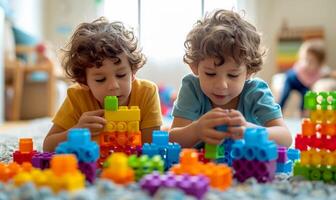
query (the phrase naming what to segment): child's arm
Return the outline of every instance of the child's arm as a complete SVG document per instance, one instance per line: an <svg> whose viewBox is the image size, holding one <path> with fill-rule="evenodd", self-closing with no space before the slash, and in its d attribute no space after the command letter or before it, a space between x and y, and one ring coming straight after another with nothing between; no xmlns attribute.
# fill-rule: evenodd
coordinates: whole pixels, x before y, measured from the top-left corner
<svg viewBox="0 0 336 200"><path fill-rule="evenodd" d="M153 127L142 129L141 132L141 138L142 144L147 143L151 143L152 141L152 132L155 130L160 130L161 127L159 126L155 126L157 127Z"/></svg>
<svg viewBox="0 0 336 200"><path fill-rule="evenodd" d="M59 126L58 126L54 124L51 128L44 140L43 145L43 151L46 152L53 152L58 144L61 142L65 141L67 138L67 130L64 129Z"/></svg>
<svg viewBox="0 0 336 200"><path fill-rule="evenodd" d="M271 120L266 123L267 130L269 134L269 138L270 140L274 140L277 144L282 145L288 147L290 147L292 143L292 138L291 134L284 121L282 118L278 118L278 119Z"/></svg>
<svg viewBox="0 0 336 200"><path fill-rule="evenodd" d="M227 114L224 110L219 108L215 108L202 116L202 117L195 121L190 120L178 117L174 117L173 123L170 132L170 141L179 143L183 148L190 147L194 146L200 140L210 144L220 144L223 139L228 136L219 131L215 130L215 127L223 124L227 124L228 122Z"/></svg>
<svg viewBox="0 0 336 200"><path fill-rule="evenodd" d="M103 118L104 114L104 109L99 109L101 110L96 110L92 111L84 112L79 119L76 125L75 125L71 128L88 128L93 136L99 134L103 129L107 121ZM54 124L47 135L44 141L43 146L43 151L45 151L49 152L54 151L57 146L60 142L65 141L67 138L67 130L55 124Z"/></svg>
<svg viewBox="0 0 336 200"><path fill-rule="evenodd" d="M278 118L269 121L265 123L265 126L269 134L269 138L270 140L274 140L277 144L285 146L290 147L292 143L292 138L288 128L287 127L282 118ZM230 118L228 125L228 130L230 134L233 139L239 139L243 138L243 133L245 129L244 127L258 127L258 125L248 122L245 121L245 118L239 111L235 110L230 110L229 114L228 114Z"/></svg>

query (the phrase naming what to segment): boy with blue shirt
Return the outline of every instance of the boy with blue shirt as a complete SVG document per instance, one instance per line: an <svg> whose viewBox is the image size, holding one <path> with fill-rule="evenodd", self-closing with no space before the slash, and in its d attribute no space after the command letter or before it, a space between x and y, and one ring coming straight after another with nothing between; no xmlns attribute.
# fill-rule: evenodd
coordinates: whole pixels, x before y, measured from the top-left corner
<svg viewBox="0 0 336 200"><path fill-rule="evenodd" d="M170 140L179 143L184 147L192 147L201 142L212 144L220 144L225 138L242 139L245 127L256 127L261 126L266 127L269 134L269 139L273 140L280 145L289 147L292 142L291 135L283 120L280 106L276 104L268 85L260 79L252 78L253 74L261 70L262 60L264 53L260 46L260 36L255 27L243 19L235 11L219 10L208 15L202 20L198 21L194 27L189 33L185 42L186 52L183 59L189 66L193 73L184 77L178 97L174 105L173 114L174 118L170 133ZM228 126L228 131L224 134L214 128L224 124Z"/></svg>

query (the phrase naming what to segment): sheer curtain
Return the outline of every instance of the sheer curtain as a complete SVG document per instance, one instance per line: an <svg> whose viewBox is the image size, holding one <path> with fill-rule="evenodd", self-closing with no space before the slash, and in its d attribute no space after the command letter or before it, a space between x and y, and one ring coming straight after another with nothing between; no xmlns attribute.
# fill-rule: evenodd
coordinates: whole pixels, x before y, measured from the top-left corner
<svg viewBox="0 0 336 200"><path fill-rule="evenodd" d="M215 9L223 8L228 9L237 9L237 0L148 0L105 0L104 11L104 15L113 20L119 20L133 27L140 39L141 46L148 59L147 63L144 68L139 71L138 76L144 78L151 80L159 84L166 84L174 86L176 89L179 87L182 77L186 74L190 72L188 66L183 63L184 47L184 42L187 34L191 29L193 25L199 19L206 13Z"/></svg>

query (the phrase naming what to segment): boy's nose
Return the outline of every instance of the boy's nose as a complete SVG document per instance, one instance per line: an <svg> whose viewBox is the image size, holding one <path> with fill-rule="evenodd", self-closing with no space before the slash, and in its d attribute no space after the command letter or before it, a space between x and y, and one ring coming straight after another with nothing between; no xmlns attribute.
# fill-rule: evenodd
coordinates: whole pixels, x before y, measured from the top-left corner
<svg viewBox="0 0 336 200"><path fill-rule="evenodd" d="M119 89L119 85L117 81L116 80L112 80L109 82L108 89L110 90L114 90Z"/></svg>
<svg viewBox="0 0 336 200"><path fill-rule="evenodd" d="M215 88L220 90L221 89L227 89L228 87L227 81L223 80L218 80L216 86L215 84Z"/></svg>

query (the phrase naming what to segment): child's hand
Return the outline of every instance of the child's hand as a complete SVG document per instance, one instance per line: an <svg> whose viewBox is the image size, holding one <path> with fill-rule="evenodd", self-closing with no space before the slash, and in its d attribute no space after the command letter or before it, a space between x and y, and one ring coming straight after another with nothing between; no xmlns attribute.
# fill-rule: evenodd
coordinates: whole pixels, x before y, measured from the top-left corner
<svg viewBox="0 0 336 200"><path fill-rule="evenodd" d="M86 128L90 129L92 135L98 135L103 129L106 123L106 121L104 117L104 111L103 109L99 109L101 110L90 111L83 113L78 121L78 123L73 127L76 128Z"/></svg>
<svg viewBox="0 0 336 200"><path fill-rule="evenodd" d="M229 120L227 124L228 126L228 131L232 139L239 139L243 138L243 135L245 130L247 126L247 123L244 116L238 111L236 110L230 109L228 113Z"/></svg>
<svg viewBox="0 0 336 200"><path fill-rule="evenodd" d="M215 127L224 124L228 124L229 121L228 114L227 110L224 110L220 108L215 108L205 114L200 118L196 121L196 129L198 136L198 138L206 143L211 144L220 144L227 136L227 134L216 130Z"/></svg>

